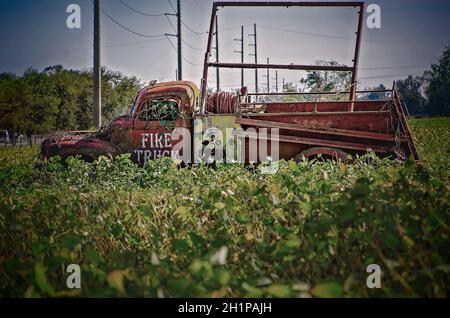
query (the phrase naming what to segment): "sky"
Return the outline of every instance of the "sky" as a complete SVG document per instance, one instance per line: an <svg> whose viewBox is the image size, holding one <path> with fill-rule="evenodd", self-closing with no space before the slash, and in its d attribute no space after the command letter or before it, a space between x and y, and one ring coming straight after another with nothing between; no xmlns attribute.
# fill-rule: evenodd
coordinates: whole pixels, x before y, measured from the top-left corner
<svg viewBox="0 0 450 318"><path fill-rule="evenodd" d="M221 62L240 62L240 43L234 39L240 38L240 27L244 24L244 44L245 62L254 62L252 44L253 23L257 24L258 62L264 64L269 57L271 63L313 64L317 60L335 60L342 64L351 65L354 51L354 41L357 22L357 9L351 8L270 8L225 8L219 10L219 53ZM90 69L93 62L93 0L0 0L0 71L21 74L29 67L41 70L48 66L60 64L69 69ZM381 29L369 29L365 24L363 32L358 84L360 88L375 86L381 83L390 88L394 80L404 78L409 74L420 75L433 64L437 62L446 44L450 44L450 0L375 0L366 1L366 5L373 3L381 7ZM102 66L134 76L145 82L155 79L159 81L174 80L177 66L176 38L163 36L168 33L176 33L170 24L176 26L176 19L163 13L174 13L175 0L102 0L101 28ZM183 79L200 83L212 4L211 0L182 0ZM71 4L78 4L81 8L81 29L69 29L66 25L66 7ZM221 87L226 90L240 86L240 70L223 69L221 73ZM283 77L288 82L298 83L305 73L301 71L279 70L278 83L280 89ZM252 91L255 81L254 70L245 70L245 83ZM258 82L263 89L267 87L266 70L259 70ZM275 71L271 70L269 77L270 90L275 90ZM215 69L209 71L209 86L215 87Z"/></svg>

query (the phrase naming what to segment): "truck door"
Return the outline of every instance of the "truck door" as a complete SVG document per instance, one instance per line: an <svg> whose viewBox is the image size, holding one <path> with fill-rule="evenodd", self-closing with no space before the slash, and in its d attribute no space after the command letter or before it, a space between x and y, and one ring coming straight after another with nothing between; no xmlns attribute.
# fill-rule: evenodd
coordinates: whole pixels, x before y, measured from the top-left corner
<svg viewBox="0 0 450 318"><path fill-rule="evenodd" d="M174 143L171 138L172 132L175 128L182 126L182 119L179 114L180 99L177 97L161 97L153 96L144 99L139 106L133 126L132 141L132 157L134 161L140 165L144 165L150 160L154 160L163 157L170 157Z"/></svg>

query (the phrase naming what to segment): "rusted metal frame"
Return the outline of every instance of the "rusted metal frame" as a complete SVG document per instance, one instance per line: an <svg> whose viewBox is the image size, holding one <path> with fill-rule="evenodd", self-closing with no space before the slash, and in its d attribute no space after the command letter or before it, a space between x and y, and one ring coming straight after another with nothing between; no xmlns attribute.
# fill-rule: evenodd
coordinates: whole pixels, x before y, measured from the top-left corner
<svg viewBox="0 0 450 318"><path fill-rule="evenodd" d="M331 1L306 2L302 1L298 2L284 2L262 1L257 2L243 1L231 1L227 2L216 2L217 7L353 7L360 6L364 2L329 2Z"/></svg>
<svg viewBox="0 0 450 318"><path fill-rule="evenodd" d="M244 138L248 138L260 140L260 139L269 140L273 140L282 142L302 144L309 145L322 146L334 148L349 149L353 150L366 151L369 149L371 149L379 153L391 153L392 151L391 147L386 147L374 145L370 145L357 143L353 143L340 141L334 141L319 139L300 137L296 136L280 135L272 139L270 136L260 136L256 133L246 133L234 133L233 135L237 137Z"/></svg>
<svg viewBox="0 0 450 318"><path fill-rule="evenodd" d="M306 115L304 116L313 115L342 115L355 116L359 115L376 114L380 115L385 114L389 115L391 113L388 111L356 111L352 112L344 111L337 111L333 112L288 112L266 113L261 113L243 114L243 116L250 117L266 117L264 116L271 117L281 116L285 115L300 116Z"/></svg>
<svg viewBox="0 0 450 318"><path fill-rule="evenodd" d="M320 105L325 103L328 104L340 104L352 102L356 103L361 103L372 102L370 101L355 101L357 100L351 101L345 100L343 101L333 101L317 102L313 101L299 102L260 102L242 103L243 106L260 105L290 105L315 104ZM380 102L378 101L372 101L375 102Z"/></svg>
<svg viewBox="0 0 450 318"><path fill-rule="evenodd" d="M358 70L360 53L362 34L363 27L364 23L364 3L360 3L359 7L359 11L358 28L356 34L356 41L354 57L353 62L353 67L351 83L350 94L349 98L352 102L356 97L357 83ZM348 109L352 112L354 109L354 104L352 103Z"/></svg>
<svg viewBox="0 0 450 318"><path fill-rule="evenodd" d="M403 127L404 132L406 136L411 140L407 142L410 152L413 156L415 160L420 160L417 150L413 141L412 135L404 113L398 93L396 89L396 84L394 81L393 88L393 97L397 115L399 118L399 120Z"/></svg>
<svg viewBox="0 0 450 318"><path fill-rule="evenodd" d="M249 93L246 95L253 96L268 96L299 95L333 95L348 94L351 92L349 91L342 91L338 92L296 92L274 93ZM387 90L366 90L356 91L356 94L375 93L390 93L393 91L391 90L385 89Z"/></svg>
<svg viewBox="0 0 450 318"><path fill-rule="evenodd" d="M396 91L396 84L394 81L393 88L393 98L396 114L397 116L402 129L403 134L409 134L409 130L408 127L403 111L401 104L401 102Z"/></svg>
<svg viewBox="0 0 450 318"><path fill-rule="evenodd" d="M333 128L323 128L317 129L301 127L297 124L286 123L282 122L259 120L243 118L236 118L236 122L237 124L253 126L261 127L276 128L295 131L313 133L332 135L344 136L362 138L372 139L374 140L391 142L395 141L395 136L388 134L368 132L352 130Z"/></svg>
<svg viewBox="0 0 450 318"><path fill-rule="evenodd" d="M285 64L265 64L243 63L245 64L239 63L222 63L212 62L208 63L208 67L223 68L228 68L261 69L273 69L302 70L309 71L309 70L313 71L317 70L318 71L348 71L346 72L354 71L354 67L342 66L315 65L307 65Z"/></svg>
<svg viewBox="0 0 450 318"><path fill-rule="evenodd" d="M411 117L408 109L405 103L403 102L401 102L401 103L403 110L404 113L407 119Z"/></svg>
<svg viewBox="0 0 450 318"><path fill-rule="evenodd" d="M208 36L206 52L204 57L204 61L203 74L201 82L201 113L204 114L206 109L207 93L208 68L209 60L211 54L212 40L214 32L216 27L216 23L215 23L217 15L217 4L218 3L214 2L212 8L210 24Z"/></svg>
<svg viewBox="0 0 450 318"><path fill-rule="evenodd" d="M211 52L212 38L216 20L218 7L269 7L360 7L360 12L356 45L354 63L354 67L332 67L331 71L336 71L336 68L344 68L348 71L352 71L352 85L351 90L355 90L360 47L362 28L363 22L364 6L364 2L214 2L212 10L208 37L207 48L205 55L202 81L201 98L201 104L202 112L205 112L207 87L208 69L210 66L221 67L216 64L234 64L232 63L209 63L209 59ZM320 70L324 68L315 66L315 68L310 67L310 70ZM286 69L296 69L294 65L287 65L291 68ZM242 64L237 64L239 68L243 68ZM353 93L350 101L354 99ZM254 66L258 66L260 64L254 64ZM305 65L298 67L303 67L304 70ZM266 64L263 68L267 68ZM281 67L287 67L286 65Z"/></svg>

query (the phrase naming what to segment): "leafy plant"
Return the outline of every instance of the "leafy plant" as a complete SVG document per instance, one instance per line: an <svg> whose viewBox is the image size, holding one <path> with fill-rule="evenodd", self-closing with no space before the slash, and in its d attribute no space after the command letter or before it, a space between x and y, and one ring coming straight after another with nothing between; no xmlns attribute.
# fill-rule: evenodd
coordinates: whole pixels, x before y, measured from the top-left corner
<svg viewBox="0 0 450 318"><path fill-rule="evenodd" d="M57 157L43 163L38 161L36 148L7 148L0 151L0 295L4 297L234 297L446 297L449 293L449 189L449 119L413 120L411 124L423 162L400 162L377 158L372 152L358 159L351 165L323 161L281 162L279 173L265 176L252 167L219 164L214 170L203 165L180 169L169 159L152 161L142 168L133 164L125 154L113 162L103 157L91 164L71 157L65 167ZM69 264L80 264L82 290L67 290L65 270ZM379 264L382 270L382 289L368 289L366 285L368 264Z"/></svg>

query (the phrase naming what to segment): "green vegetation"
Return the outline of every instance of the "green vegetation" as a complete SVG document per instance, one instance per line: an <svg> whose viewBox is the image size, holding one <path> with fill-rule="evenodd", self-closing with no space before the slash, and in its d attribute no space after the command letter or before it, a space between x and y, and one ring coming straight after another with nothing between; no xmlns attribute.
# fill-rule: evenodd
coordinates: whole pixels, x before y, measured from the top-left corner
<svg viewBox="0 0 450 318"><path fill-rule="evenodd" d="M69 158L67 169L54 159L44 164L36 160L37 149L1 149L0 154L0 296L26 297L67 296L141 296L272 297L335 296L389 297L444 297L449 295L450 278L449 247L450 221L449 186L450 119L412 120L412 129L424 162L403 164L395 161L378 159L372 153L358 159L354 165L328 162L282 162L279 173L269 176L260 174L257 168L223 164L215 170L201 166L190 169L177 169L169 159L152 162L145 168L138 168L123 155L113 163L105 159L91 164ZM82 290L67 290L65 268L71 263L80 264L82 271ZM380 264L383 272L381 289L366 288L367 265Z"/></svg>
<svg viewBox="0 0 450 318"><path fill-rule="evenodd" d="M406 105L411 115L440 116L450 116L450 45L447 45L444 50L438 62L431 65L430 70L425 71L422 76L408 76L406 79L397 81L397 89L402 100Z"/></svg>
<svg viewBox="0 0 450 318"><path fill-rule="evenodd" d="M93 128L91 113L92 107L92 71L86 71L66 70L61 65L45 68L42 72L30 68L20 77L13 74L5 73L0 73L0 129L8 130L11 137L21 134L29 136L33 134L45 134L52 131L61 130L84 130ZM106 124L115 117L129 112L132 103L141 84L135 77L128 77L121 73L102 69L102 120Z"/></svg>
<svg viewBox="0 0 450 318"><path fill-rule="evenodd" d="M420 76L415 76L409 75L404 79L400 79L396 81L397 90L401 98L411 115L434 116L450 116L450 45L447 45L444 50L438 62L434 64ZM348 91L351 84L350 73L344 73L325 71L308 71L306 77L300 80L304 90L312 92ZM359 99L377 100L386 98L385 93L372 93L364 95L358 95ZM290 96L284 97L284 101L309 100L315 100L315 96L295 96ZM298 91L297 87L292 83L288 83L283 87L283 91L292 93ZM337 66L341 64L333 60L326 61L320 60L315 63L320 65ZM366 90L385 90L386 88L382 83L374 87L366 87ZM330 99L343 99L348 97L344 95L326 97Z"/></svg>

